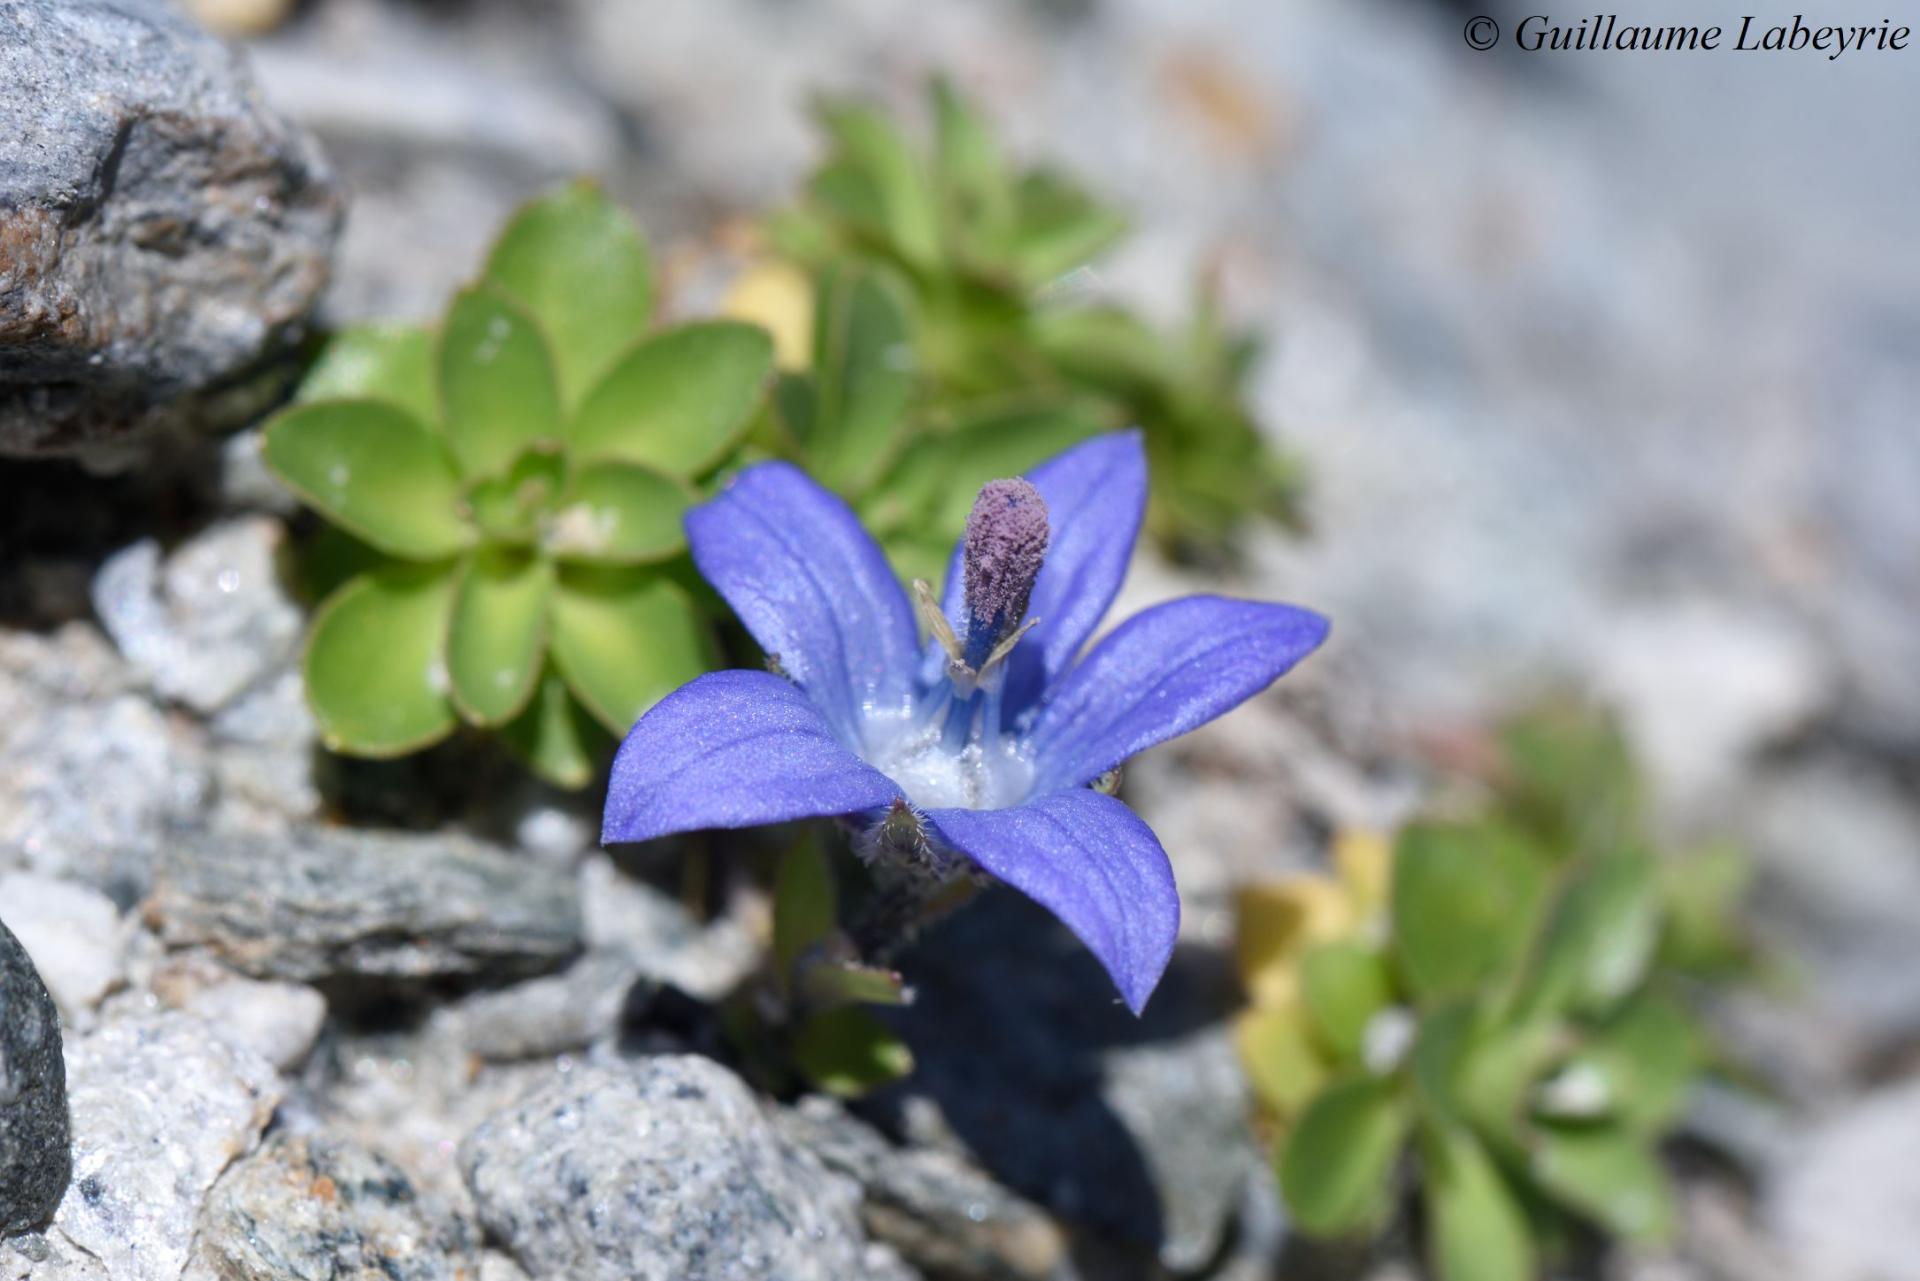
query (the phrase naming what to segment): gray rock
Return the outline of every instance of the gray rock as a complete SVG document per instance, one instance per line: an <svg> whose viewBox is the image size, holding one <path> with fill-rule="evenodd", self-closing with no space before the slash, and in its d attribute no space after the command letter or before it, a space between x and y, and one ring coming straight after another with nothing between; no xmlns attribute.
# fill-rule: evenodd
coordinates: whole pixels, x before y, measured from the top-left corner
<svg viewBox="0 0 1920 1281"><path fill-rule="evenodd" d="M251 976L311 983L346 976L401 985L439 979L503 978L555 970L579 950L581 930L577 900L569 876L468 838L295 828L279 841L210 833L173 844L159 873L145 915L169 945L204 945L223 960Z"/></svg>
<svg viewBox="0 0 1920 1281"><path fill-rule="evenodd" d="M282 585L278 560L286 532L278 520L264 515L233 519L201 533L164 559L153 540L139 542L108 559L95 579L92 596L97 615L131 665L159 695L206 715L219 710L295 656L304 628L303 614Z"/></svg>
<svg viewBox="0 0 1920 1281"><path fill-rule="evenodd" d="M1913 1159L1920 1142L1920 1082L1909 1081L1869 1094L1813 1126L1783 1157L1764 1191L1763 1219L1794 1265L1791 1275L1807 1281L1898 1281L1920 1275L1920 1168Z"/></svg>
<svg viewBox="0 0 1920 1281"><path fill-rule="evenodd" d="M0 867L25 867L48 875L72 877L99 888L125 907L146 891L156 850L170 832L196 820L211 786L203 744L191 728L169 720L146 701L125 692L131 676L93 628L73 625L45 638L10 634L0 637Z"/></svg>
<svg viewBox="0 0 1920 1281"><path fill-rule="evenodd" d="M54 1232L103 1263L115 1281L176 1281L187 1262L201 1203L223 1169L253 1146L280 1098L281 1088L270 1064L221 1040L199 1019L170 1012L109 1022L68 1048L74 1151L72 1183L54 1218Z"/></svg>
<svg viewBox="0 0 1920 1281"><path fill-rule="evenodd" d="M46 1220L59 1202L69 1178L69 1122L59 1016L54 1003L22 946L4 923L0 923L0 1235L12 1234Z"/></svg>
<svg viewBox="0 0 1920 1281"><path fill-rule="evenodd" d="M854 1187L779 1138L744 1083L716 1063L699 1057L662 1056L619 1069L582 1068L563 1074L478 1127L461 1145L461 1167L485 1225L532 1275L629 1281L833 1281L867 1275L865 1244L854 1216Z"/></svg>
<svg viewBox="0 0 1920 1281"><path fill-rule="evenodd" d="M233 1166L214 1187L201 1214L197 1258L218 1281L330 1281L344 1277L384 1278L388 1281L461 1281L478 1271L477 1235L449 1204L419 1192L404 1172L378 1153L332 1136L281 1134L270 1137L254 1154Z"/></svg>
<svg viewBox="0 0 1920 1281"><path fill-rule="evenodd" d="M235 1046L260 1056L283 1072L302 1063L315 1044L327 1013L326 1000L313 988L297 983L252 980L238 975L203 957L174 958L157 967L147 981L163 1003L203 1019L215 1034Z"/></svg>
<svg viewBox="0 0 1920 1281"><path fill-rule="evenodd" d="M29 1234L0 1242L0 1281L113 1281L99 1263L57 1234Z"/></svg>
<svg viewBox="0 0 1920 1281"><path fill-rule="evenodd" d="M724 915L703 927L679 901L646 883L625 875L603 854L595 854L579 867L580 902L586 938L593 947L630 953L646 978L673 985L702 999L717 1000L733 990L761 959L759 945L738 920Z"/></svg>
<svg viewBox="0 0 1920 1281"><path fill-rule="evenodd" d="M932 1148L899 1146L831 1100L816 1095L778 1113L778 1125L793 1143L817 1156L828 1168L855 1180L862 1188L861 1219L871 1237L896 1247L907 1260L935 1275L957 1281L1048 1281L1074 1275L1067 1235L1043 1210L1004 1188L958 1154Z"/></svg>
<svg viewBox="0 0 1920 1281"><path fill-rule="evenodd" d="M502 990L474 995L444 1013L457 1039L467 1052L494 1062L546 1057L581 1049L615 1030L629 990L641 979L641 967L632 955L626 952L602 951L587 954L562 974L530 980Z"/></svg>
<svg viewBox="0 0 1920 1281"><path fill-rule="evenodd" d="M70 1023L96 1005L121 975L124 940L119 912L111 899L79 883L25 873L0 874L0 913L25 948Z"/></svg>
<svg viewBox="0 0 1920 1281"><path fill-rule="evenodd" d="M235 820L239 825L277 827L285 818L310 819L318 815L324 803L316 773L320 766L317 725L306 701L303 677L291 665L252 688L221 710L211 721L212 766L219 785L223 821Z"/></svg>
<svg viewBox="0 0 1920 1281"><path fill-rule="evenodd" d="M187 415L224 416L256 410L264 393L245 386L264 365L289 354L324 283L342 208L315 144L265 110L238 55L194 26L165 0L5 0L0 3L0 81L14 88L0 100L0 187L8 196L0 231L0 454L72 453Z"/></svg>

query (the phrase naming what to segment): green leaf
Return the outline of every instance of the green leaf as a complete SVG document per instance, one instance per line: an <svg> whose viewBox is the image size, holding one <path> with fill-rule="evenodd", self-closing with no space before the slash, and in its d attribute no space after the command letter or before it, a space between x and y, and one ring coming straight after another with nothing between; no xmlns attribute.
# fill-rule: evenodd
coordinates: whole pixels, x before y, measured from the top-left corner
<svg viewBox="0 0 1920 1281"><path fill-rule="evenodd" d="M809 470L831 488L854 494L867 487L892 458L896 443L907 425L905 415L913 389L913 355L905 313L891 291L875 273L848 268L829 273L821 283L817 300L814 398L804 440L809 452Z"/></svg>
<svg viewBox="0 0 1920 1281"><path fill-rule="evenodd" d="M277 415L265 428L263 457L272 470L309 505L362 540L391 555L410 560L442 559L472 544L475 532L460 518L460 483L440 441L403 410L385 402L363 401L317 401L293 407Z"/></svg>
<svg viewBox="0 0 1920 1281"><path fill-rule="evenodd" d="M1563 1066L1557 1080L1580 1080L1579 1073L1596 1083L1605 1100L1606 1114L1628 1131L1651 1136L1663 1131L1678 1114L1705 1060L1705 1047L1700 1030L1679 1003L1662 993L1644 992L1589 1037L1583 1047Z"/></svg>
<svg viewBox="0 0 1920 1281"><path fill-rule="evenodd" d="M1304 1012L1296 1003L1278 1008L1254 1008L1243 1011L1234 1022L1234 1037L1244 1071L1257 1099L1265 1108L1284 1119L1296 1114L1324 1084L1329 1071L1315 1043Z"/></svg>
<svg viewBox="0 0 1920 1281"><path fill-rule="evenodd" d="M1538 1265L1526 1218L1492 1158L1467 1130L1440 1121L1420 1126L1419 1145L1423 1183L1428 1209L1428 1253L1437 1281L1532 1281Z"/></svg>
<svg viewBox="0 0 1920 1281"><path fill-rule="evenodd" d="M772 367L772 340L760 327L733 322L707 322L666 330L629 351L588 395L572 426L575 457L626 461L651 466L676 477L693 477L722 459L745 431L767 385Z"/></svg>
<svg viewBox="0 0 1920 1281"><path fill-rule="evenodd" d="M1013 223L1013 184L1004 159L987 123L945 78L935 78L931 89L936 133L936 177L950 240L964 243L982 255L1003 242Z"/></svg>
<svg viewBox="0 0 1920 1281"><path fill-rule="evenodd" d="M1096 257L1123 236L1128 228L1124 217L1098 203L1074 182L1045 171L1035 171L1022 178L1016 193L1018 231L1013 248L1014 268L1030 288L1039 286Z"/></svg>
<svg viewBox="0 0 1920 1281"><path fill-rule="evenodd" d="M552 605L550 643L555 663L580 701L612 732L621 736L660 698L710 668L712 646L704 623L687 594L670 580L643 570L586 571L574 566L563 570Z"/></svg>
<svg viewBox="0 0 1920 1281"><path fill-rule="evenodd" d="M1656 887L1649 858L1638 853L1618 853L1587 860L1574 866L1552 911L1518 1001L1519 1018L1532 1018L1569 1012L1595 1013L1617 1003L1643 980L1658 945L1660 920Z"/></svg>
<svg viewBox="0 0 1920 1281"><path fill-rule="evenodd" d="M1529 848L1499 826L1420 824L1408 827L1399 838L1394 862L1392 896L1393 940L1405 981L1420 1000L1430 1002L1466 994L1519 957L1533 931L1545 885L1545 871Z"/></svg>
<svg viewBox="0 0 1920 1281"><path fill-rule="evenodd" d="M1486 1140L1506 1151L1516 1150L1526 1138L1530 1121L1529 1110L1540 1078L1566 1049L1559 1027L1547 1022L1507 1023L1485 1018L1476 1021L1463 1043L1453 1082L1459 1108Z"/></svg>
<svg viewBox="0 0 1920 1281"><path fill-rule="evenodd" d="M604 461L583 466L576 477L568 497L556 513L545 545L556 556L608 564L639 564L668 559L686 548L682 518L697 496L689 486L651 468L632 463Z"/></svg>
<svg viewBox="0 0 1920 1281"><path fill-rule="evenodd" d="M323 604L315 618L308 641L304 667L308 696L326 746L335 751L356 756L385 757L402 755L434 743L452 731L458 720L447 694L443 652L454 596L454 572L447 567L399 565L366 573L344 585Z"/></svg>
<svg viewBox="0 0 1920 1281"><path fill-rule="evenodd" d="M1501 735L1506 776L1502 788L1502 806L1514 820L1537 834L1559 855L1607 851L1620 842L1636 839L1643 825L1642 787L1623 734L1611 717L1568 697L1546 701L1504 727Z"/></svg>
<svg viewBox="0 0 1920 1281"><path fill-rule="evenodd" d="M829 1009L848 1004L903 1005L909 1003L903 977L895 971L851 962L830 962L825 960L802 966L798 974L798 986L806 1004L813 1009Z"/></svg>
<svg viewBox="0 0 1920 1281"><path fill-rule="evenodd" d="M1663 1166L1649 1141L1613 1127L1544 1125L1536 1132L1529 1170L1540 1186L1562 1205L1615 1235L1636 1242L1657 1243L1671 1236L1674 1217L1671 1189Z"/></svg>
<svg viewBox="0 0 1920 1281"><path fill-rule="evenodd" d="M848 1005L812 1015L801 1024L794 1037L793 1053L796 1066L818 1089L844 1097L857 1097L910 1075L915 1064L910 1049L889 1029L862 1006Z"/></svg>
<svg viewBox="0 0 1920 1281"><path fill-rule="evenodd" d="M553 344L553 355L565 404L574 407L611 367L620 353L643 335L649 325L653 301L652 265L645 240L636 222L593 184L582 180L528 205L513 218L494 248L486 268L486 280L516 298L536 318Z"/></svg>
<svg viewBox="0 0 1920 1281"><path fill-rule="evenodd" d="M459 578L447 647L447 663L453 701L465 719L480 726L499 726L517 717L532 699L543 661L546 642L547 609L554 578L551 562L526 552L485 547L471 556Z"/></svg>
<svg viewBox="0 0 1920 1281"><path fill-rule="evenodd" d="M1392 982L1384 958L1376 950L1354 942L1333 942L1312 948L1303 956L1301 976L1307 1006L1321 1041L1342 1063L1357 1063L1361 1057L1367 1026L1374 1016L1393 1002Z"/></svg>
<svg viewBox="0 0 1920 1281"><path fill-rule="evenodd" d="M547 342L534 318L506 295L483 286L462 291L451 304L442 333L438 370L447 440L467 477L501 474L534 443L558 443L563 435L563 417Z"/></svg>
<svg viewBox="0 0 1920 1281"><path fill-rule="evenodd" d="M802 954L824 942L836 928L836 891L831 867L816 837L810 834L788 851L779 864L774 893L773 952L777 974L785 984Z"/></svg>
<svg viewBox="0 0 1920 1281"><path fill-rule="evenodd" d="M835 156L814 176L809 189L814 198L853 224L862 234L879 241L905 262L921 267L931 267L940 256L938 215L929 179L915 150L883 112L865 104L842 100L825 100L816 105L816 116L835 144Z"/></svg>
<svg viewBox="0 0 1920 1281"><path fill-rule="evenodd" d="M297 398L302 402L338 399L371 399L393 404L409 413L430 430L438 429L440 415L434 375L434 334L424 327L392 325L362 325L339 331L329 339L302 381Z"/></svg>
<svg viewBox="0 0 1920 1281"><path fill-rule="evenodd" d="M943 569L947 551L962 528L980 486L993 479L1020 475L1042 461L1089 438L1111 425L1088 405L1072 402L982 411L965 419L949 432L920 434L901 454L889 473L861 504L864 522L883 533L910 530L939 545L938 562Z"/></svg>
<svg viewBox="0 0 1920 1281"><path fill-rule="evenodd" d="M1309 1234L1346 1236L1378 1225L1391 1209L1391 1176L1408 1124L1408 1111L1395 1082L1367 1077L1349 1077L1328 1087L1310 1103L1288 1135L1279 1157L1279 1174L1283 1195L1296 1223Z"/></svg>
<svg viewBox="0 0 1920 1281"><path fill-rule="evenodd" d="M500 730L504 743L541 778L561 788L580 789L594 781L600 760L612 744L605 730L575 700L550 662L541 676L533 699L519 716Z"/></svg>
<svg viewBox="0 0 1920 1281"><path fill-rule="evenodd" d="M1751 865L1742 851L1734 845L1721 844L1675 854L1660 861L1661 896L1665 906L1661 961L1667 967L1698 975L1727 975L1739 971L1752 963L1754 949L1741 924L1738 908L1751 880Z"/></svg>
<svg viewBox="0 0 1920 1281"><path fill-rule="evenodd" d="M480 480L468 487L465 498L466 509L477 528L489 539L523 545L531 544L539 531L542 519L550 512L566 483L566 458L560 450L540 444L523 452L505 473Z"/></svg>

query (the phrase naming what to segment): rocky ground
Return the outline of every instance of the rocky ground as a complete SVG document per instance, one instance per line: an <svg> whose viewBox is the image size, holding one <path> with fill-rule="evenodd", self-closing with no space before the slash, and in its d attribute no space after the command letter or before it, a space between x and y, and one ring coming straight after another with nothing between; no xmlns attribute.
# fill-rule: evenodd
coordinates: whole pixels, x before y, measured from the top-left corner
<svg viewBox="0 0 1920 1281"><path fill-rule="evenodd" d="M1600 1264L1609 1279L1888 1281L1920 1276L1914 1137L1920 1130L1920 626L1919 448L1920 260L1910 239L1915 91L1901 64L1537 59L1465 50L1453 9L1373 0L1071 0L900 6L869 0L316 0L246 45L257 88L223 48L166 19L130 61L120 6L0 0L0 443L10 454L85 445L83 461L0 461L0 1278L1068 1278L1409 1276L1401 1248L1354 1260L1293 1241L1244 1124L1245 1101L1220 1022L1235 999L1220 956L1232 885L1314 860L1330 828L1404 816L1445 745L1549 681L1577 680L1621 708L1676 836L1734 835L1761 864L1756 920L1798 977L1788 991L1730 997L1715 1016L1769 1100L1703 1098L1681 1151L1685 1232L1675 1251ZM1139 234L1095 284L1172 313L1196 268L1217 267L1236 313L1273 335L1258 397L1315 478L1311 536L1259 532L1228 588L1309 602L1335 618L1335 642L1279 691L1129 770L1129 796L1163 835L1183 881L1187 942L1145 1021L1128 1018L1087 956L1019 900L992 897L931 934L905 963L922 998L905 1022L922 1067L907 1084L860 1104L758 1097L718 1062L711 1004L755 963L766 904L694 846L610 856L595 848L596 812L464 747L389 766L344 763L318 752L295 672L304 612L283 571L294 509L260 469L245 421L277 392L344 208L322 321L432 314L514 203L565 176L596 171L647 220L683 309L711 301L721 229L788 191L810 157L803 92L856 86L905 103L935 67L974 87L1021 146L1056 157L1134 211ZM1144 557L1122 608L1192 587L1195 574ZM203 0L202 13L233 23L263 4ZM101 107L106 89L144 106L124 119Z"/></svg>

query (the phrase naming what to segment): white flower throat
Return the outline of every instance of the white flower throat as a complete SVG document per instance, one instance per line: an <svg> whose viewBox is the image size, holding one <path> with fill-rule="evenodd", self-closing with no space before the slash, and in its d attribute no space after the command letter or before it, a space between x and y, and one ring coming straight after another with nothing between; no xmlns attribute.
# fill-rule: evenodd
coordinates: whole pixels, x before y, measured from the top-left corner
<svg viewBox="0 0 1920 1281"><path fill-rule="evenodd" d="M946 660L943 668L909 708L863 708L867 761L896 781L914 805L924 808L1000 809L1021 803L1031 788L1034 767L1022 736L1005 728L1002 701L1008 660L1020 639L1036 620L1026 619L1027 606L1050 540L1046 506L1038 491L1025 480L998 480L983 487L968 518L962 564L967 620L964 636L956 632L923 580L913 585L917 610Z"/></svg>

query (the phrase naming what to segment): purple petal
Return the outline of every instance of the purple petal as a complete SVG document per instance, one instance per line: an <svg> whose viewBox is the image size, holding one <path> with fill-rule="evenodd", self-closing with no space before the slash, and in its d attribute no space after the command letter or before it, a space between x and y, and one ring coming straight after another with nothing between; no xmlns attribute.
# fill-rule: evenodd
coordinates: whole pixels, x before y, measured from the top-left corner
<svg viewBox="0 0 1920 1281"><path fill-rule="evenodd" d="M663 699L644 715L624 740L613 766L603 824L602 842L640 841L674 833L715 828L741 828L808 817L842 815L887 806L901 794L891 781L846 749L806 694L787 681L766 672L727 670L702 675Z"/></svg>
<svg viewBox="0 0 1920 1281"><path fill-rule="evenodd" d="M1052 692L1033 724L1030 740L1036 764L1036 791L1072 787L1089 782L1146 748L1192 730L1261 691L1322 643L1329 629L1325 617L1294 606L1193 595L1142 611L1105 638Z"/></svg>
<svg viewBox="0 0 1920 1281"><path fill-rule="evenodd" d="M847 743L859 743L862 704L902 702L908 696L919 653L917 629L909 602L880 550L845 503L787 463L766 463L742 471L720 495L687 513L686 523L693 559L703 575L727 601L755 639L822 708Z"/></svg>
<svg viewBox="0 0 1920 1281"><path fill-rule="evenodd" d="M1000 810L936 809L925 815L947 841L995 877L1028 895L1052 912L1084 942L1106 968L1131 1010L1139 1015L1168 964L1178 930L1180 907L1169 860L1150 828L1118 800L1083 788L1046 794L1017 807Z"/></svg>
<svg viewBox="0 0 1920 1281"><path fill-rule="evenodd" d="M1147 464L1139 431L1125 431L1098 436L1035 467L1026 474L1046 503L1050 530L1048 552L1029 601L1027 616L1038 621L1008 659L1005 705L1009 718L1037 701L1047 685L1065 671L1097 627L1120 588L1143 519L1147 496ZM960 549L955 548L942 604L957 630L964 636L966 624Z"/></svg>

